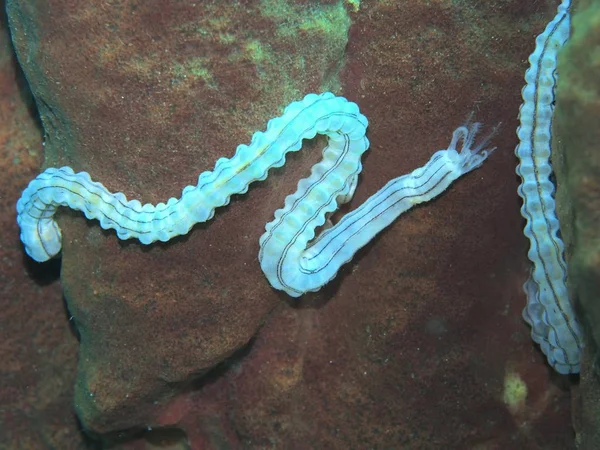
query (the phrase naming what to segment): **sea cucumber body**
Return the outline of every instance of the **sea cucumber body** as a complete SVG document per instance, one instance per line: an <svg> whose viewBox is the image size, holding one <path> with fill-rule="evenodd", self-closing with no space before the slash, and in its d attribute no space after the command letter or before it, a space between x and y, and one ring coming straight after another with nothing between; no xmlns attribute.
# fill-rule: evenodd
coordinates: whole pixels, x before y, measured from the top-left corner
<svg viewBox="0 0 600 450"><path fill-rule="evenodd" d="M328 171L328 167L314 166L311 177L301 182L296 193L286 198L285 207L275 212L275 220L267 224L265 234L261 237L259 259L262 269L273 287L284 290L294 298L308 291L315 291L334 278L342 265L351 260L355 253L407 210L420 203L428 201L444 192L457 178L480 166L489 154L491 150L482 150L488 139L474 146L474 139L479 127L477 123L469 127L463 126L455 130L448 149L436 152L425 165L409 174L393 179L356 209L342 217L338 223L315 238L314 228L324 224L325 214L337 208L336 197L346 194L352 174L344 174L346 181L341 178L334 178L335 187L313 182ZM330 141L330 147L335 147L340 154L350 143ZM320 196L326 200L319 203L311 201L311 197ZM313 204L322 204L322 210L311 208ZM462 147L459 152L456 147L462 140Z"/></svg>
<svg viewBox="0 0 600 450"><path fill-rule="evenodd" d="M324 224L328 215L353 196L361 166L361 157L370 145L365 135L368 122L355 104L329 93L319 95L311 94L287 107L282 116L269 121L266 131L254 133L250 145L240 145L232 159L221 158L217 161L214 170L201 173L197 185L184 188L180 199L170 198L167 203L141 205L137 200L127 200L123 193L112 194L102 184L93 181L86 172L75 173L71 168L48 169L34 179L24 191L17 204L18 222L21 228L21 238L28 254L37 261L44 261L59 253L61 248L61 232L53 218L57 208L63 206L82 211L88 219L97 219L103 229L115 229L119 239L137 238L143 244L168 240L175 236L187 233L195 223L211 220L216 208L228 204L232 194L246 193L251 182L267 178L269 168L283 166L287 152L300 150L303 141L321 133L329 137L322 160L312 168L310 176L299 181L296 192L285 199L284 207L276 211L274 220L266 225L266 231L260 239L259 261L266 276L272 286L296 297L306 292L318 290L335 276L342 265L350 260L356 252L403 212L417 204L429 200L442 193L457 178L481 165L490 152L482 148L488 141L473 145L478 125L460 127L455 131L449 148L435 153L427 164L407 175L392 180L362 205L315 239L315 229ZM462 148L458 152L457 147L462 140Z"/></svg>
<svg viewBox="0 0 600 450"><path fill-rule="evenodd" d="M567 285L567 267L564 257L564 244L558 235L559 228L554 197L554 186L550 178L552 174L551 158L551 137L557 53L569 36L569 1L563 1L555 18L549 23L544 32L537 37L535 50L529 58L530 66L525 75L526 85L522 91L523 103L520 110L520 126L517 132L520 142L515 151L520 161L516 171L523 181L517 190L523 201L521 212L526 221L524 233L531 243L528 255L533 264L530 280L523 286L528 298L522 317L531 325L532 339L539 344L550 365L560 373L577 373L580 369L580 351L583 345L581 329L569 300Z"/></svg>

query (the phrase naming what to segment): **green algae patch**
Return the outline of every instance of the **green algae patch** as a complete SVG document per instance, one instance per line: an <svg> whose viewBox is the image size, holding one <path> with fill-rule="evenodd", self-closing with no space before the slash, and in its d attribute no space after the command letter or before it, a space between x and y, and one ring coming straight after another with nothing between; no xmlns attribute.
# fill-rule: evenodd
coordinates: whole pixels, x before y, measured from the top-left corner
<svg viewBox="0 0 600 450"><path fill-rule="evenodd" d="M322 34L335 45L340 39L346 41L348 29L351 23L348 13L342 1L329 5L315 5L311 7L304 5L296 5L285 0L262 0L260 9L263 17L273 20L277 25L277 34L280 36L297 36L300 30Z"/></svg>
<svg viewBox="0 0 600 450"><path fill-rule="evenodd" d="M345 6L346 2L342 1L333 4L308 6L304 5L297 5L285 0L263 0L260 5L260 10L262 17L270 22L275 28L275 42L273 46L284 51L258 53L254 51L253 55L259 71L284 70L295 79L309 67L323 67L323 80L319 90L339 91L340 87L339 72L344 62L344 50L347 44L348 34L351 23L348 11ZM259 56L274 56L274 58L255 59ZM271 43L262 42L264 46L270 46ZM290 54L295 54L294 58L290 58ZM268 70L266 65L271 66Z"/></svg>
<svg viewBox="0 0 600 450"><path fill-rule="evenodd" d="M512 413L515 414L524 408L524 407L528 392L527 386L525 382L518 373L510 371L505 374L503 390L503 400L505 404Z"/></svg>
<svg viewBox="0 0 600 450"><path fill-rule="evenodd" d="M196 57L187 59L187 60L182 63L175 63L173 67L173 74L176 79L185 79L187 78L200 79L209 87L214 88L218 87L211 72L207 66L208 58Z"/></svg>

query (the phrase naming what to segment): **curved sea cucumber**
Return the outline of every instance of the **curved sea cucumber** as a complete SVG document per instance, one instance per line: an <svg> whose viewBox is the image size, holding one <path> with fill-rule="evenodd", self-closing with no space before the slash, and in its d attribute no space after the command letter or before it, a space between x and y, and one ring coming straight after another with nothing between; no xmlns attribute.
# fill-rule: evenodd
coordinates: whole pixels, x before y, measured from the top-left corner
<svg viewBox="0 0 600 450"><path fill-rule="evenodd" d="M530 65L525 74L526 84L522 91L523 102L519 112L520 125L517 132L520 142L515 151L520 162L516 171L523 181L517 190L523 201L521 213L526 220L524 233L531 243L528 255L533 265L530 279L523 286L528 298L523 313L524 320L531 325L531 338L539 344L550 365L563 374L580 372L580 354L583 343L581 328L569 299L567 284L567 267L564 257L564 245L559 235L559 225L554 197L554 185L551 180L552 168L550 163L552 122L556 79L556 60L558 52L569 37L570 27L570 0L565 0L560 5L556 16L536 39L536 48L529 58Z"/></svg>
<svg viewBox="0 0 600 450"><path fill-rule="evenodd" d="M175 236L187 233L195 223L211 220L216 208L228 204L232 195L245 193L252 182L266 179L270 168L283 166L287 152L300 150L303 141L321 133L328 137L328 144L323 151L323 159L312 168L310 176L299 181L297 191L285 199L284 207L276 211L274 220L266 225L266 231L260 239L259 261L262 269L272 286L294 297L319 289L336 275L340 267L351 259L355 253L402 213L418 203L428 201L440 194L456 179L481 165L491 151L484 148L489 139L473 144L479 125L462 126L455 130L448 149L437 151L424 166L391 181L359 207L315 239L315 229L325 223L326 216L353 195L361 169L361 157L370 145L365 135L368 122L355 103L329 93L309 94L301 101L291 103L280 117L269 120L266 131L254 133L250 145L240 145L232 159L219 158L213 171L202 172L197 185L184 188L180 199L171 198L165 203L141 205L137 200L127 200L123 193L112 194L100 183L92 181L87 172L76 173L69 167L47 169L30 182L17 203L18 223L21 229L21 239L28 254L37 261L45 261L59 253L61 248L61 232L54 219L57 208L63 206L82 211L88 219L97 219L103 229L115 229L119 239L137 238L143 244L168 240Z"/></svg>

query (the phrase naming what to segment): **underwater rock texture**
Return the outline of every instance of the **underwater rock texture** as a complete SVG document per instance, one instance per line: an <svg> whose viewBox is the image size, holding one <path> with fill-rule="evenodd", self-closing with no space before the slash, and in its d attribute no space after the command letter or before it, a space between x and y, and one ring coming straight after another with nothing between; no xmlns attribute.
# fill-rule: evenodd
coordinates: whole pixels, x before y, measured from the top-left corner
<svg viewBox="0 0 600 450"><path fill-rule="evenodd" d="M597 1L580 0L572 22L572 36L560 55L558 70L560 75L557 96L555 125L556 139L555 166L558 182L557 203L561 211L562 232L568 245L569 279L574 298L579 301L589 339L585 351L585 364L581 374L580 399L581 421L577 421L578 441L582 449L600 449L600 393L598 367L598 347L600 343L600 231L598 225L600 221L600 83L598 75L600 64L600 5Z"/></svg>
<svg viewBox="0 0 600 450"><path fill-rule="evenodd" d="M324 291L294 301L270 288L257 263L258 239L274 212L318 158L323 139L308 144L283 167L217 212L212 221L169 243L144 247L135 242L123 242L76 213L62 211L59 222L63 232L62 282L68 306L81 337L75 406L85 428L109 438L126 438L130 431L147 430L131 449L173 441L182 448L385 448L571 448L569 395L557 386L519 315L526 300L521 287L528 273L515 173L516 120L527 57L537 35L555 13L555 2L484 2L310 1L168 2L154 0L94 2L35 0L7 3L15 47L36 98L46 133L45 166L68 165L87 172L111 189L154 204L177 195L220 157L230 155L291 101L311 92L331 90L357 102L370 122L371 151L365 158L360 184L350 208L361 203L386 182L423 164L435 150L447 147L453 130L472 112L489 127L504 122L493 143L499 148L482 168L460 180L442 197L407 214L364 249Z"/></svg>
<svg viewBox="0 0 600 450"><path fill-rule="evenodd" d="M72 393L76 370L77 340L70 327L61 297L57 263L41 266L24 257L22 247L18 239L19 232L16 220L15 200L32 177L36 175L42 162L41 131L35 118L35 110L24 79L18 69L11 45L3 5L0 1L0 172L0 317L0 449L77 449L83 443L72 408Z"/></svg>

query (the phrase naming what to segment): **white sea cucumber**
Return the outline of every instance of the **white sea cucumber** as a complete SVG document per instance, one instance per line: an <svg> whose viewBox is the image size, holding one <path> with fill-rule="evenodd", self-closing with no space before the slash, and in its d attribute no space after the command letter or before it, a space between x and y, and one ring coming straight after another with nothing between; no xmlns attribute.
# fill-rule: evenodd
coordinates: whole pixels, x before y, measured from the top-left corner
<svg viewBox="0 0 600 450"><path fill-rule="evenodd" d="M87 172L76 173L69 167L47 169L30 182L17 203L17 218L26 252L37 261L44 261L58 254L61 248L61 232L53 218L58 206L66 206L83 212L88 219L98 219L102 229L115 229L119 239L137 238L143 244L168 240L175 236L187 233L195 223L211 220L216 208L228 204L233 194L246 193L251 182L265 179L270 168L283 166L287 152L300 150L303 139L311 139L317 134L327 134L329 144L323 151L323 159L312 168L310 176L299 181L297 191L285 199L284 207L275 212L275 219L266 225L266 231L260 239L259 259L262 269L272 286L294 297L319 289L336 275L340 267L351 259L355 253L402 213L416 204L430 200L443 192L456 179L481 165L492 150L485 148L488 138L476 145L473 141L479 125L462 126L455 130L449 149L437 151L423 167L391 181L354 211L315 238L315 229L325 223L326 216L353 195L362 166L360 158L370 145L366 137L367 119L360 113L357 105L331 93L310 94L300 101L291 103L280 117L269 120L266 131L254 133L250 145L240 145L232 159L219 158L213 171L201 173L197 186L186 186L180 199L170 198L167 203L141 205L136 199L128 201L123 193L110 193L101 183L93 182Z"/></svg>
<svg viewBox="0 0 600 450"><path fill-rule="evenodd" d="M531 243L528 255L533 264L531 276L524 286L527 297L527 304L523 312L524 319L531 327L531 338L539 344L550 365L560 374L577 373L580 369L580 354L583 343L581 328L569 299L567 284L567 267L564 257L564 245L559 236L559 224L556 214L554 195L554 186L550 178L552 174L551 158L551 138L557 54L570 35L570 1L564 0L558 8L558 13L536 40L536 48L529 58L530 65L525 74L526 84L522 91L523 102L519 112L520 125L517 132L520 141L515 152L520 161L516 171L523 181L517 190L523 201L521 213L526 220L524 233Z"/></svg>

